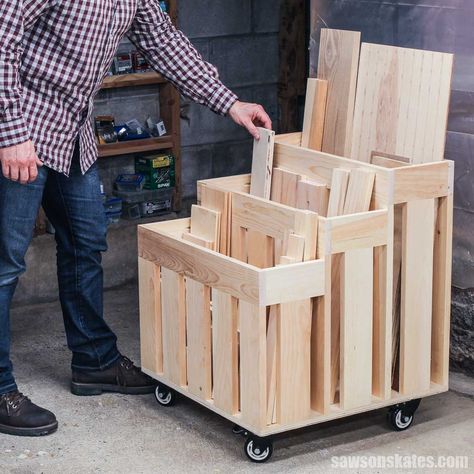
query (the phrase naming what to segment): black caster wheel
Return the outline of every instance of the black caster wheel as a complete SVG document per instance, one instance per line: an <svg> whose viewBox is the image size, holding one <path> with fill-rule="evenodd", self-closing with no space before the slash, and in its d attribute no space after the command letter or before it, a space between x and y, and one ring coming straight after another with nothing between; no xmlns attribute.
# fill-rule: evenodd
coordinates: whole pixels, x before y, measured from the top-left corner
<svg viewBox="0 0 474 474"><path fill-rule="evenodd" d="M166 385L158 384L155 390L155 397L158 403L162 406L168 407L174 405L176 401L176 396L175 392L171 389L165 386Z"/></svg>
<svg viewBox="0 0 474 474"><path fill-rule="evenodd" d="M412 426L414 419L414 415L419 405L421 400L418 399L402 404L396 406L391 408L388 413L388 421L393 430L398 431L402 431L406 430Z"/></svg>
<svg viewBox="0 0 474 474"><path fill-rule="evenodd" d="M232 433L236 435L248 436L248 431L238 425L234 425L232 429Z"/></svg>
<svg viewBox="0 0 474 474"><path fill-rule="evenodd" d="M254 463L264 463L268 461L271 457L273 453L273 444L269 441L257 437L251 436L246 440L244 448L246 456Z"/></svg>

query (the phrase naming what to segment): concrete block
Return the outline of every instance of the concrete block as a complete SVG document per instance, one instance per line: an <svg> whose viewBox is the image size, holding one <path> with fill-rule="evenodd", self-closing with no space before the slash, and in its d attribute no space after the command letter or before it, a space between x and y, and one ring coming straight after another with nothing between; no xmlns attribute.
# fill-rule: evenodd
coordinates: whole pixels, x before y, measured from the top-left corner
<svg viewBox="0 0 474 474"><path fill-rule="evenodd" d="M450 111L448 125L448 130L454 132L460 132L474 135L474 92L453 90L451 96Z"/></svg>
<svg viewBox="0 0 474 474"><path fill-rule="evenodd" d="M244 34L251 32L251 0L228 0L224 1L204 0L197 2L190 1L179 3L179 28L187 35L191 38L206 37L211 37Z"/></svg>
<svg viewBox="0 0 474 474"><path fill-rule="evenodd" d="M225 118L215 114L205 107L186 101L182 103L181 122L182 142L182 146L200 145L232 140L237 140L246 138L246 132L238 126L229 118ZM237 88L233 90L239 97L242 101L253 101L253 91L249 88Z"/></svg>
<svg viewBox="0 0 474 474"><path fill-rule="evenodd" d="M224 81L231 86L244 86L277 82L279 69L278 38L276 34L259 36L232 38L218 38L211 41L210 61L217 66Z"/></svg>
<svg viewBox="0 0 474 474"><path fill-rule="evenodd" d="M208 179L212 177L212 165L213 161L212 156L213 151L212 146L208 146L186 147L182 149L182 174L183 198L196 197L196 181L202 179Z"/></svg>
<svg viewBox="0 0 474 474"><path fill-rule="evenodd" d="M259 0L253 2L252 6L253 26L253 31L259 33L276 33L279 31L280 23L280 11L283 0Z"/></svg>
<svg viewBox="0 0 474 474"><path fill-rule="evenodd" d="M453 53L455 48L456 24L457 11L451 8L427 7L423 2L423 6L411 5L399 5L398 10L397 33L397 43L399 46L427 50Z"/></svg>
<svg viewBox="0 0 474 474"><path fill-rule="evenodd" d="M471 211L455 208L454 213L454 221L453 266L452 285L458 288L474 288L474 243L472 237L474 234L474 220Z"/></svg>
<svg viewBox="0 0 474 474"><path fill-rule="evenodd" d="M270 117L272 121L274 129L278 124L278 88L277 84L268 84L270 85L257 86L253 88L253 101L263 106Z"/></svg>
<svg viewBox="0 0 474 474"><path fill-rule="evenodd" d="M218 144L213 147L213 177L229 176L248 173L251 172L253 139L248 139L243 141Z"/></svg>
<svg viewBox="0 0 474 474"><path fill-rule="evenodd" d="M474 135L453 132L449 132L447 136L447 143L445 156L448 159L454 160L456 164L455 169L454 201L456 207L471 211L474 211L474 178L473 180L474 165L472 162L472 157L474 153Z"/></svg>
<svg viewBox="0 0 474 474"><path fill-rule="evenodd" d="M373 2L365 0L361 1L349 0L332 0L328 6L320 15L320 23L325 27L357 31L362 31L362 41L367 42L373 42L381 44L393 45L396 41L396 25L397 7L386 2Z"/></svg>

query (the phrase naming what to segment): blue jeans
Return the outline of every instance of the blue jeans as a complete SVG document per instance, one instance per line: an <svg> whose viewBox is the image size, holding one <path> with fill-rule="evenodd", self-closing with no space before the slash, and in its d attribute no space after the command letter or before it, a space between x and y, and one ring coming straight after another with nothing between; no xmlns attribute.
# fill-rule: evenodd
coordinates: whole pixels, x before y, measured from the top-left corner
<svg viewBox="0 0 474 474"><path fill-rule="evenodd" d="M60 300L63 314L68 346L72 352L72 369L89 371L102 370L113 364L120 356L116 343L116 336L103 319L103 273L101 263L101 252L107 251L106 236L106 221L100 193L100 182L96 164L84 176L80 171L77 146L69 178L46 167L40 168L37 180L33 184L23 185L7 180L0 171L0 395L16 389L10 358L10 321L9 310L19 276L26 270L24 257L31 241L37 214L41 204L56 231L55 236L57 247L57 270Z"/></svg>

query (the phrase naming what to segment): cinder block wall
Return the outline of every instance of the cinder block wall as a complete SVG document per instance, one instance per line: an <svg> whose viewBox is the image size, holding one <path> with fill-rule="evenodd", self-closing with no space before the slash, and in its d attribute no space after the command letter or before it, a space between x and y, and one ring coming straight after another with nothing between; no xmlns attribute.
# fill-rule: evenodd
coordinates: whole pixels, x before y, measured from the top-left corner
<svg viewBox="0 0 474 474"><path fill-rule="evenodd" d="M278 39L280 0L230 0L222 1L206 0L198 2L184 0L179 3L179 26L191 39L205 60L217 66L222 80L229 87L243 100L264 104L276 125L277 117L277 84L279 60L278 55ZM247 132L236 125L228 119L224 119L198 105L183 100L182 110L183 180L183 197L193 199L196 194L195 180L249 172L251 163L251 141Z"/></svg>
<svg viewBox="0 0 474 474"><path fill-rule="evenodd" d="M277 124L277 81L279 64L278 39L280 0L228 0L224 1L204 0L197 2L181 0L179 11L179 26L191 39L204 58L218 67L222 80L244 100L262 103ZM217 116L205 108L182 100L183 190L185 205L189 205L196 197L196 180L220 176L250 172L252 142L248 134L229 119ZM28 272L21 278L14 302L20 304L56 299L57 295L54 236L48 235L34 239L27 257ZM114 114L118 123L134 118L144 121L149 116L159 117L159 109L156 86L101 91L95 103L95 115ZM104 256L105 284L108 289L137 279L136 233L135 224L123 224L110 228L108 239L109 250ZM101 177L108 193L117 174L133 170L133 157L122 156L100 160Z"/></svg>
<svg viewBox="0 0 474 474"><path fill-rule="evenodd" d="M474 27L474 0L311 0L313 12L313 24L310 45L312 75L316 70L320 27L326 27L362 31L362 41L453 53L455 61L446 149L446 158L454 160L456 164L454 199L455 203L454 224L452 332L452 346L451 357L453 365L474 375L474 181L472 177L474 144Z"/></svg>

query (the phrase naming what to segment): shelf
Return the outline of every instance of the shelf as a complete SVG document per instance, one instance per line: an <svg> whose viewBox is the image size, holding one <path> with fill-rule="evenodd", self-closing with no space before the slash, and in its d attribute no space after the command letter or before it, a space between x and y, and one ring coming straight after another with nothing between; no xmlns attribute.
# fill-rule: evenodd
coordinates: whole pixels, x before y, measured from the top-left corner
<svg viewBox="0 0 474 474"><path fill-rule="evenodd" d="M98 145L98 152L100 158L139 153L173 148L173 140L171 136L167 135L159 138L151 138L119 142L108 144Z"/></svg>
<svg viewBox="0 0 474 474"><path fill-rule="evenodd" d="M102 84L101 89L105 89L122 88L127 87L148 85L155 84L163 84L167 83L166 79L158 73L154 72L146 72L144 73L138 73L119 75L111 76L107 76Z"/></svg>

